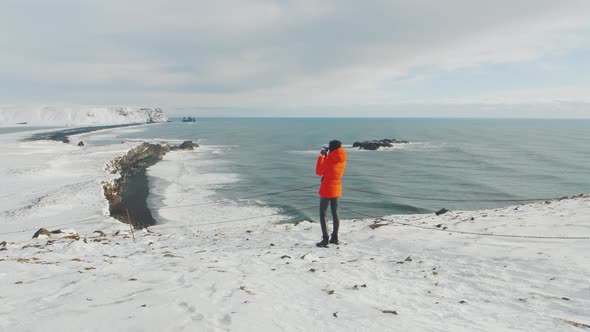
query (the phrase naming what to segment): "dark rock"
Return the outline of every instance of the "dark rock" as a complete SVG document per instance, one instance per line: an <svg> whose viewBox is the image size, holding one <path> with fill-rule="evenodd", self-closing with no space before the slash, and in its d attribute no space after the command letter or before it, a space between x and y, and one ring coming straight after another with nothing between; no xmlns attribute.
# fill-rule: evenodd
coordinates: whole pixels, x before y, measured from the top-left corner
<svg viewBox="0 0 590 332"><path fill-rule="evenodd" d="M0 241L0 247L6 247L7 246L7 242L6 241L2 241L1 243Z"/></svg>
<svg viewBox="0 0 590 332"><path fill-rule="evenodd" d="M389 314L398 315L397 311L395 310L382 310L381 309L382 313Z"/></svg>
<svg viewBox="0 0 590 332"><path fill-rule="evenodd" d="M464 300L462 300L458 303L462 304L466 304L468 303Z"/></svg>
<svg viewBox="0 0 590 332"><path fill-rule="evenodd" d="M80 147L84 147L85 145L83 141L80 141L77 145Z"/></svg>
<svg viewBox="0 0 590 332"><path fill-rule="evenodd" d="M288 259L286 258L291 259L291 257L287 255L283 255L282 257L281 255L281 259Z"/></svg>
<svg viewBox="0 0 590 332"><path fill-rule="evenodd" d="M183 117L182 122L194 122L192 123L196 122L196 118L192 117Z"/></svg>
<svg viewBox="0 0 590 332"><path fill-rule="evenodd" d="M380 224L376 223L369 226L372 229L376 229L383 226L389 225L389 223L384 223Z"/></svg>
<svg viewBox="0 0 590 332"><path fill-rule="evenodd" d="M413 259L409 256L404 260L407 262L411 262L412 260Z"/></svg>
<svg viewBox="0 0 590 332"><path fill-rule="evenodd" d="M442 226L442 224L438 224L434 227L439 228L443 227Z"/></svg>
<svg viewBox="0 0 590 332"><path fill-rule="evenodd" d="M444 214L448 212L450 212L450 210L445 209L447 208L443 208L439 210L434 213L438 216Z"/></svg>
<svg viewBox="0 0 590 332"><path fill-rule="evenodd" d="M358 147L359 149L370 150L376 150L380 148L381 147L391 147L395 144L400 144L409 143L408 141L402 140L399 141L395 139L384 139L380 140L367 141L359 142L355 142L353 143L353 147Z"/></svg>
<svg viewBox="0 0 590 332"><path fill-rule="evenodd" d="M338 316L336 311L335 313L334 311L333 316L337 318Z"/></svg>
<svg viewBox="0 0 590 332"><path fill-rule="evenodd" d="M190 141L186 141L177 147L181 150L194 150L194 147L199 147L199 145Z"/></svg>
<svg viewBox="0 0 590 332"><path fill-rule="evenodd" d="M74 234L70 235L63 237L66 239L79 240L80 240L80 236L77 234Z"/></svg>
<svg viewBox="0 0 590 332"><path fill-rule="evenodd" d="M32 239L33 238L39 238L39 236L44 235L51 237L51 231L50 233L47 229L41 228L33 235Z"/></svg>
<svg viewBox="0 0 590 332"><path fill-rule="evenodd" d="M562 321L566 323L575 327L581 328L590 329L590 325L573 321L564 319L559 319Z"/></svg>

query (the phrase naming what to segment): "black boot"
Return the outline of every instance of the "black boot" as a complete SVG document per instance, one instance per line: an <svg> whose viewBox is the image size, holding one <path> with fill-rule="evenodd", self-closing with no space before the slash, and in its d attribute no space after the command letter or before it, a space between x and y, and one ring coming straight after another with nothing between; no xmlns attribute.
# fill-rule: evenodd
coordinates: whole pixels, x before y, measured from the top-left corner
<svg viewBox="0 0 590 332"><path fill-rule="evenodd" d="M331 239L330 237L329 243L330 243L338 245L339 243L338 239L338 235L336 234L332 234Z"/></svg>
<svg viewBox="0 0 590 332"><path fill-rule="evenodd" d="M323 236L323 238L321 242L316 243L316 246L319 247L328 247L328 242L329 244L328 237L329 236Z"/></svg>

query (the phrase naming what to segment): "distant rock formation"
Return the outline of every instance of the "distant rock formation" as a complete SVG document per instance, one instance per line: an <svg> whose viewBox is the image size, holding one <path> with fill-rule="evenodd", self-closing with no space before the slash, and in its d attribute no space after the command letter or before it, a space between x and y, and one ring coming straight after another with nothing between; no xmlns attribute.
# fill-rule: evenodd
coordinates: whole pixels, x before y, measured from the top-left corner
<svg viewBox="0 0 590 332"><path fill-rule="evenodd" d="M353 147L358 147L359 149L370 150L376 150L380 148L381 147L391 147L395 145L393 144L402 144L409 143L409 141L392 139L383 139L381 140L366 141L360 142L355 142L353 143Z"/></svg>
<svg viewBox="0 0 590 332"><path fill-rule="evenodd" d="M77 145L77 146L82 147L86 146L85 145L83 141L80 141Z"/></svg>
<svg viewBox="0 0 590 332"><path fill-rule="evenodd" d="M191 141L185 141L179 146L171 146L167 144L157 144L143 143L130 150L125 156L115 158L106 165L106 170L113 174L120 174L119 178L115 179L111 182L104 182L103 185L104 194L109 203L109 212L112 217L126 223L128 222L126 210L128 209L133 221L134 226L141 228L155 224L155 222L147 206L148 187L147 178L145 173L147 168L157 163L164 155L170 151L183 150L191 150L199 146Z"/></svg>
<svg viewBox="0 0 590 332"><path fill-rule="evenodd" d="M192 117L183 117L182 122L194 122L192 123L196 122L196 118Z"/></svg>

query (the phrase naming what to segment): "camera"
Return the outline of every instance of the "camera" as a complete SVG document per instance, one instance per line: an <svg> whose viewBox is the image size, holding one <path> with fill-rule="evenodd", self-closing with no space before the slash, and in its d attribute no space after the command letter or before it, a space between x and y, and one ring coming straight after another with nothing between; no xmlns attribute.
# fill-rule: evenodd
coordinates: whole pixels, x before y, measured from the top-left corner
<svg viewBox="0 0 590 332"><path fill-rule="evenodd" d="M329 148L324 146L323 148L322 146L321 154L324 156L326 156L329 150Z"/></svg>

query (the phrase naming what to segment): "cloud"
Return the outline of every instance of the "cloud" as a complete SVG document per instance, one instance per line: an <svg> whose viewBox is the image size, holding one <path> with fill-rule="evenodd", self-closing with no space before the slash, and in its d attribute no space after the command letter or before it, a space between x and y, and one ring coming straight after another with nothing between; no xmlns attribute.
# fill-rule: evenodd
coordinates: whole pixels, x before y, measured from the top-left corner
<svg viewBox="0 0 590 332"><path fill-rule="evenodd" d="M114 103L153 103L175 107L202 106L223 107L265 107L291 105L325 106L329 105L386 102L393 103L417 98L432 99L425 90L423 97L403 95L398 87L461 69L505 63L529 63L551 55L589 47L590 23L590 1L523 0L486 2L462 0L440 1L247 1L92 1L86 2L58 0L49 2L6 1L0 14L0 37L4 44L0 62L0 86L3 99L28 96L21 89L29 82L31 99L58 98L67 102ZM68 90L60 95L56 85ZM491 94L498 91L480 91ZM522 90L532 89L523 85Z"/></svg>

